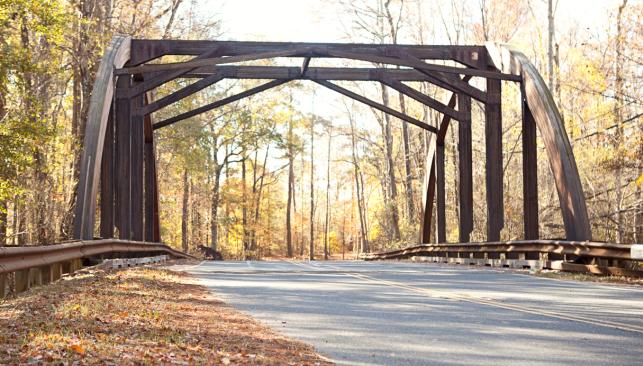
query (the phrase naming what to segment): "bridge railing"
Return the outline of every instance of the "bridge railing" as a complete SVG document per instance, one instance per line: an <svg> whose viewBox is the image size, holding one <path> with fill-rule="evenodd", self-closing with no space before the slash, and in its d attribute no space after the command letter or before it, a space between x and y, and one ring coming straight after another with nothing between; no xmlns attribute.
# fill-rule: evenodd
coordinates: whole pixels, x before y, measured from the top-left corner
<svg viewBox="0 0 643 366"><path fill-rule="evenodd" d="M496 242L424 244L391 251L364 254L361 259L370 260L405 259L413 257L419 257L425 260L437 262L506 267L511 267L543 269L555 269L568 271L643 277L643 272L639 266L639 261L643 260L639 249L640 245L622 244L584 241L544 240L521 240L519 241Z"/></svg>
<svg viewBox="0 0 643 366"><path fill-rule="evenodd" d="M7 292L9 273L14 275L14 293L23 292L32 286L45 284L59 279L65 273L72 273L83 267L83 259L93 259L105 257L109 258L127 256L148 256L160 254L166 254L176 258L193 258L192 256L176 250L164 244L160 243L120 240L113 239L97 239L99 240L75 241L60 244L40 246L0 247L0 298L4 297Z"/></svg>

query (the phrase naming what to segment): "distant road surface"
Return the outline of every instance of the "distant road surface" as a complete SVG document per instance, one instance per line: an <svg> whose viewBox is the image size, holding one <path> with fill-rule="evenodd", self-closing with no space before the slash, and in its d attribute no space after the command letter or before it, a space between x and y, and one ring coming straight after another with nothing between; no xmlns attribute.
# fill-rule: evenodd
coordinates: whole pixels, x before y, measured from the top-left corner
<svg viewBox="0 0 643 366"><path fill-rule="evenodd" d="M463 266L400 262L362 262L342 261L322 262L204 262L197 266L175 266L194 275L224 301L288 336L314 345L320 353L341 365L643 365L643 288L546 279L500 270Z"/></svg>

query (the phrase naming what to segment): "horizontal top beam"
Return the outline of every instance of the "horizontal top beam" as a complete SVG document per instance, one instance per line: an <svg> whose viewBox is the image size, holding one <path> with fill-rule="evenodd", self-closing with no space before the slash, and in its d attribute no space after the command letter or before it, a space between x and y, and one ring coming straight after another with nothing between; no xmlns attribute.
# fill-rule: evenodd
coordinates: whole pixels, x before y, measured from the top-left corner
<svg viewBox="0 0 643 366"><path fill-rule="evenodd" d="M386 44L325 43L283 42L255 42L233 41L197 40L161 40L133 39L131 48L145 50L147 54L158 57L162 55L199 55L211 49L216 47L221 56L234 56L252 53L269 52L280 50L297 49L304 47L310 47L323 49L329 47L335 49L348 51L376 53L383 56L395 56L406 53L421 59L449 59L465 61L469 59L469 63L486 62L485 56L485 47L478 45L457 46L445 45L410 45ZM135 65L146 60L132 60Z"/></svg>
<svg viewBox="0 0 643 366"><path fill-rule="evenodd" d="M376 81L384 77L402 81L417 81L419 82L432 80L427 75L412 69L372 68L320 67L308 67L305 74L302 75L300 66L247 66L228 65L224 66L204 66L184 74L182 77L189 78L203 78L216 73L220 74L229 79L293 79L318 80ZM144 74L145 79L154 75L156 73Z"/></svg>

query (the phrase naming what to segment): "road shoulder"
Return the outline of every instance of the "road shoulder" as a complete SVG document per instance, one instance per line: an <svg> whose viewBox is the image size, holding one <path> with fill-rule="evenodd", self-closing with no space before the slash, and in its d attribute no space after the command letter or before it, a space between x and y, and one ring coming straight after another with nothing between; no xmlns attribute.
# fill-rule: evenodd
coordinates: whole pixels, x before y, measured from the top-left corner
<svg viewBox="0 0 643 366"><path fill-rule="evenodd" d="M203 286L197 285L189 275L156 268L139 268L120 271L91 270L46 286L38 287L0 303L0 364L52 363L79 364L236 364L271 365L275 364L330 365L312 347L281 335L215 298Z"/></svg>

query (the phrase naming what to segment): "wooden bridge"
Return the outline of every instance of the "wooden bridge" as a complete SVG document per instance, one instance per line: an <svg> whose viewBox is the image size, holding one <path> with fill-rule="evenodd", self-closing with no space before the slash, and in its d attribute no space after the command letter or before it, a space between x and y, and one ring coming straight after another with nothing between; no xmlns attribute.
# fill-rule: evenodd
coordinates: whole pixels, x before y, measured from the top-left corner
<svg viewBox="0 0 643 366"><path fill-rule="evenodd" d="M544 81L533 64L522 53L504 45L454 46L259 42L160 40L145 40L119 36L112 40L102 59L92 93L86 129L75 211L74 237L87 245L95 241L95 219L99 205L99 238L117 244L112 251L105 249L99 253L123 253L128 242L140 253L164 252L174 255L181 254L161 244L154 139L155 130L294 80L309 80L430 132L431 136L426 163L419 243L436 243L433 251L447 257L451 249L446 248L444 142L449 127L458 122L459 245L467 245L473 228L472 130L471 105L472 98L484 105L487 230L487 243L474 243L459 251L471 258L491 259L502 258L542 259L542 254L564 260L583 259L584 264L604 259L607 266L631 261L630 246L598 243L579 245L592 239L585 199L572 149L560 114ZM522 121L524 242L527 246L499 243L504 221L503 201L502 122L502 80L518 83L521 91ZM542 138L556 187L567 241L558 241L559 245L540 240L538 226L537 129ZM433 126L344 88L334 82L343 80L380 82L442 114L440 125ZM155 112L224 79L267 79L271 81L161 121L152 121ZM46 273L57 260L51 253L47 260L41 252L24 252L25 248L0 248L0 273L27 271L38 263ZM312 67L311 60L320 58L345 59L400 67ZM446 104L405 84L414 81L427 82L452 93ZM192 83L157 100L149 100L149 92L178 78L192 79ZM237 63L278 57L301 59L296 66L242 66ZM188 62L158 63L159 58L172 55L193 56ZM411 252L401 252L370 256L372 259L402 257ZM473 77L486 80L484 91L470 83ZM89 254L76 251L75 258L88 258ZM453 61L458 66L447 66L436 61ZM25 260L30 255L38 260L34 262ZM430 233L434 220L436 233Z"/></svg>

